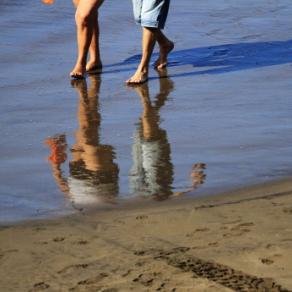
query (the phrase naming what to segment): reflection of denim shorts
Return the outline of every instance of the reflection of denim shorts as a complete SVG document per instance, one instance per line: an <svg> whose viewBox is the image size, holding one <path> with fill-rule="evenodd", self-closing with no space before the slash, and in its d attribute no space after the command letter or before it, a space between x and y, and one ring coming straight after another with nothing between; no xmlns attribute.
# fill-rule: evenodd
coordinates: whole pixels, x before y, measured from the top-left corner
<svg viewBox="0 0 292 292"><path fill-rule="evenodd" d="M144 27L151 27L163 29L167 18L169 8L170 0L132 0L133 2L133 6L135 21L139 24Z"/></svg>

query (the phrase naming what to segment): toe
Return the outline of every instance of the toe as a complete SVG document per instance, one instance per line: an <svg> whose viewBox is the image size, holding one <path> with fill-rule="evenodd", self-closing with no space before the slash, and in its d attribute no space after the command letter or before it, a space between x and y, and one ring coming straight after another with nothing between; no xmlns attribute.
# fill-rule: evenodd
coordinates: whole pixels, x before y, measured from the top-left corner
<svg viewBox="0 0 292 292"><path fill-rule="evenodd" d="M132 78L128 79L126 82L127 84L131 84L132 80Z"/></svg>

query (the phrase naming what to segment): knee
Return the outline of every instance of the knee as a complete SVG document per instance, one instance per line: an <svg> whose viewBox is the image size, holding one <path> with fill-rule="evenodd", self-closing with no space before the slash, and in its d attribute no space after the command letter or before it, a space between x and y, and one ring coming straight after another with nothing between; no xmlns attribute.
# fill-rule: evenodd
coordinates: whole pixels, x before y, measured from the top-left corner
<svg viewBox="0 0 292 292"><path fill-rule="evenodd" d="M78 11L78 8L75 15L75 19L77 26L86 27L89 25L90 19L90 14L86 13L81 12L83 11Z"/></svg>

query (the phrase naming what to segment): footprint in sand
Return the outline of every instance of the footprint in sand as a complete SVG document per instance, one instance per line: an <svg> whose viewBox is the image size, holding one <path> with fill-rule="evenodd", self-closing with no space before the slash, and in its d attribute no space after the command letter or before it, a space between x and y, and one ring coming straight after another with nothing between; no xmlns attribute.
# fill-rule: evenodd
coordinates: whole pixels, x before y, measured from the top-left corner
<svg viewBox="0 0 292 292"><path fill-rule="evenodd" d="M196 231L194 232L205 232L210 230L207 228L198 228L194 230Z"/></svg>
<svg viewBox="0 0 292 292"><path fill-rule="evenodd" d="M229 227L230 231L229 233L225 233L224 232L223 237L232 237L241 236L251 231L249 228L245 228L247 227L251 227L255 225L253 222L247 222L243 223L237 224L235 226L231 227L231 226Z"/></svg>
<svg viewBox="0 0 292 292"><path fill-rule="evenodd" d="M1 259L7 254L19 252L18 251L17 249L10 249L12 250L1 251L0 255L0 259Z"/></svg>
<svg viewBox="0 0 292 292"><path fill-rule="evenodd" d="M155 281L159 280L160 282L162 275L160 272L145 272L147 273L142 273L137 277L132 280L133 282L137 282L141 284L146 287L152 286L155 282Z"/></svg>
<svg viewBox="0 0 292 292"><path fill-rule="evenodd" d="M73 287L68 290L71 291L112 291L114 292L119 291L115 288L108 288L102 289L102 286L97 286L102 280L108 277L108 274L104 273L99 273L99 274L93 277L88 278L84 280L79 281L76 286Z"/></svg>
<svg viewBox="0 0 292 292"><path fill-rule="evenodd" d="M164 290L164 288L166 284L167 283L163 283L155 290L157 291L161 291L163 288Z"/></svg>
<svg viewBox="0 0 292 292"><path fill-rule="evenodd" d="M65 240L65 238L63 237L57 237L53 238L53 241L56 242L61 242Z"/></svg>
<svg viewBox="0 0 292 292"><path fill-rule="evenodd" d="M205 246L192 246L191 249L196 250L205 249L208 247L204 245Z"/></svg>
<svg viewBox="0 0 292 292"><path fill-rule="evenodd" d="M238 224L242 221L240 216L239 218L238 216L238 219L233 221L226 222L222 223L225 225L229 225Z"/></svg>
<svg viewBox="0 0 292 292"><path fill-rule="evenodd" d="M223 234L223 237L227 238L232 237L239 237L251 231L247 229L245 229L238 232L228 233Z"/></svg>
<svg viewBox="0 0 292 292"><path fill-rule="evenodd" d="M252 222L248 222L244 223L238 224L238 227L248 227L256 225Z"/></svg>
<svg viewBox="0 0 292 292"><path fill-rule="evenodd" d="M284 242L292 242L292 238L285 238L280 241Z"/></svg>
<svg viewBox="0 0 292 292"><path fill-rule="evenodd" d="M271 203L274 207L281 206L285 205L286 204L274 202L271 202Z"/></svg>
<svg viewBox="0 0 292 292"><path fill-rule="evenodd" d="M219 243L217 242L212 242L208 243L208 247L209 246L215 247L219 245Z"/></svg>
<svg viewBox="0 0 292 292"><path fill-rule="evenodd" d="M130 269L125 273L121 275L123 276L121 277L126 277L134 270Z"/></svg>
<svg viewBox="0 0 292 292"><path fill-rule="evenodd" d="M179 269L184 272L188 273L192 273L192 277L200 278L204 278L226 287L235 291L264 291L283 292L287 290L270 278L263 278L248 274L234 269L228 266L198 258L187 254L185 248L178 248L169 250L153 249L143 253L151 255L154 260L160 260L165 261L169 265ZM138 276L137 282L139 280Z"/></svg>
<svg viewBox="0 0 292 292"><path fill-rule="evenodd" d="M270 249L276 246L273 244L268 244L265 246L266 249Z"/></svg>
<svg viewBox="0 0 292 292"><path fill-rule="evenodd" d="M124 225L127 223L125 221L121 220L116 220L113 222Z"/></svg>
<svg viewBox="0 0 292 292"><path fill-rule="evenodd" d="M29 290L29 292L33 292L45 290L49 288L50 286L50 285L44 282L40 282L35 284L34 284L33 288Z"/></svg>
<svg viewBox="0 0 292 292"><path fill-rule="evenodd" d="M136 220L139 220L148 219L148 216L146 215L140 215L136 217Z"/></svg>
<svg viewBox="0 0 292 292"><path fill-rule="evenodd" d="M99 282L105 278L109 276L105 273L101 273L97 275L97 276L83 280L78 282L79 287L81 285L91 285L95 284Z"/></svg>
<svg viewBox="0 0 292 292"><path fill-rule="evenodd" d="M292 214L292 207L288 208L284 208L283 211L284 213L288 214Z"/></svg>
<svg viewBox="0 0 292 292"><path fill-rule="evenodd" d="M80 240L75 242L71 243L73 244L78 245L87 245L89 242L85 240Z"/></svg>
<svg viewBox="0 0 292 292"><path fill-rule="evenodd" d="M134 282L138 282L144 286L149 287L147 286L151 286L154 280L153 278L145 276L146 275L140 274L138 277L133 279L132 281Z"/></svg>
<svg viewBox="0 0 292 292"><path fill-rule="evenodd" d="M135 255L141 256L146 254L146 252L142 250L140 251L135 251L134 254Z"/></svg>
<svg viewBox="0 0 292 292"><path fill-rule="evenodd" d="M83 264L79 264L68 266L63 269L59 271L58 270L58 274L61 274L68 273L72 272L76 270L83 270L89 267L91 265L86 263L85 263Z"/></svg>
<svg viewBox="0 0 292 292"><path fill-rule="evenodd" d="M145 261L139 261L137 262L136 262L135 266L140 267L144 266L146 263Z"/></svg>
<svg viewBox="0 0 292 292"><path fill-rule="evenodd" d="M261 262L266 265L270 265L274 263L274 261L270 259L266 258L263 258L259 260L261 261Z"/></svg>
<svg viewBox="0 0 292 292"><path fill-rule="evenodd" d="M38 242L34 242L34 244L41 245L46 245L49 243L46 241L40 241Z"/></svg>
<svg viewBox="0 0 292 292"><path fill-rule="evenodd" d="M193 237L196 233L205 232L209 231L211 229L207 228L199 228L195 229L193 232L189 233L188 233L184 236L189 237Z"/></svg>

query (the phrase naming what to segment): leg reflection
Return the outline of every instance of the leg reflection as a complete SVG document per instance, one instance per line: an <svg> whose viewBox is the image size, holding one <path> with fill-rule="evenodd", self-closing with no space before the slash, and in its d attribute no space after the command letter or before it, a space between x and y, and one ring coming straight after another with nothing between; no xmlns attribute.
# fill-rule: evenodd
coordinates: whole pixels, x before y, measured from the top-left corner
<svg viewBox="0 0 292 292"><path fill-rule="evenodd" d="M133 87L141 99L143 111L138 124L134 135L133 156L133 166L131 170L130 183L131 193L142 196L150 196L157 200L163 200L172 195L172 191L171 187L173 182L173 166L171 162L171 151L167 136L167 132L160 127L160 109L165 103L169 94L173 88L173 84L171 80L167 78L160 78L160 90L153 103L150 100L148 84L146 83L139 86Z"/></svg>
<svg viewBox="0 0 292 292"><path fill-rule="evenodd" d="M159 70L158 73L160 76L160 89L153 102L150 99L148 84L144 84L133 87L141 99L143 111L138 124L134 135L133 156L133 166L130 173L130 188L132 194L140 196L149 196L157 200L164 200L168 198L185 194L192 192L205 182L206 177L205 172L206 165L203 163L197 163L193 164L190 177L191 181L190 186L179 192L172 192L172 186L174 173L171 158L171 150L166 131L160 127L160 110L164 105L169 95L174 87L173 83L167 76L167 71L166 70Z"/></svg>
<svg viewBox="0 0 292 292"><path fill-rule="evenodd" d="M77 208L88 205L106 202L112 203L118 194L118 178L119 170L118 165L114 162L115 156L115 152L113 147L109 145L104 145L100 143L100 132L101 116L99 112L99 101L98 103L100 84L100 76L90 76L91 85L87 89L87 84L85 80L76 80L71 83L79 94L79 103L78 114L79 128L76 132L76 143L72 146L71 151L72 158L69 163L69 177L65 180L63 177L62 182L67 181L67 194L70 196L73 206ZM51 161L53 168L53 172L57 168L61 171L60 163L56 168L55 163ZM64 187L61 188L60 179L57 182L63 192Z"/></svg>

